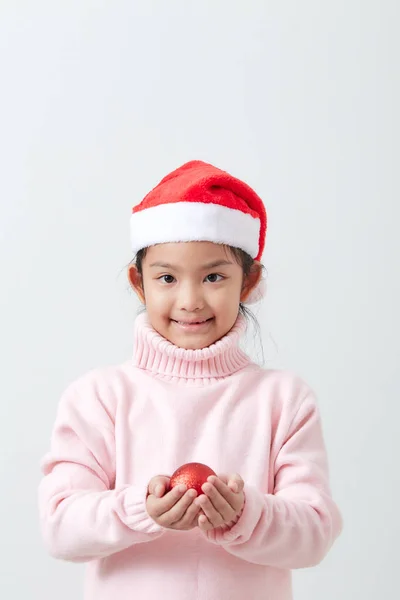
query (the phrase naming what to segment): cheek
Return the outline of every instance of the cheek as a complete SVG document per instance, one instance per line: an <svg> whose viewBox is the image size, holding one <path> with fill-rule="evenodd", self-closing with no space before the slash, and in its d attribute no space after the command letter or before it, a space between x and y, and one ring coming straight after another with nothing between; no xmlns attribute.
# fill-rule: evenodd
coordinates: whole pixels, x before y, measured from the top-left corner
<svg viewBox="0 0 400 600"><path fill-rule="evenodd" d="M146 307L149 314L153 314L157 318L163 318L164 316L168 316L169 311L173 303L173 295L170 290L163 289L158 282L149 282L145 289L146 295Z"/></svg>
<svg viewBox="0 0 400 600"><path fill-rule="evenodd" d="M225 286L216 292L213 293L210 299L210 304L212 304L215 310L219 312L223 317L223 313L227 313L227 318L231 312L237 310L239 306L240 301L241 287L237 282L229 282L229 285Z"/></svg>

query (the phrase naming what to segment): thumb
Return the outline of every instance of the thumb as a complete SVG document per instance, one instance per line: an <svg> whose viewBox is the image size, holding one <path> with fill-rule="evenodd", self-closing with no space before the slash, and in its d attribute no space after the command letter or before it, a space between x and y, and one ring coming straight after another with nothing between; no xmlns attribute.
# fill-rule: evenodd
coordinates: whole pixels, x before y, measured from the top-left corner
<svg viewBox="0 0 400 600"><path fill-rule="evenodd" d="M241 478L239 474L235 473L230 478L228 485L233 492L239 493L243 490L244 486L244 482L242 478Z"/></svg>
<svg viewBox="0 0 400 600"><path fill-rule="evenodd" d="M152 478L149 484L148 489L149 493L157 497L157 498L161 498L164 494L167 489L168 489L169 485L170 478L166 476L157 476Z"/></svg>
<svg viewBox="0 0 400 600"><path fill-rule="evenodd" d="M218 478L224 483L227 485L228 485L229 477L225 474L218 474Z"/></svg>

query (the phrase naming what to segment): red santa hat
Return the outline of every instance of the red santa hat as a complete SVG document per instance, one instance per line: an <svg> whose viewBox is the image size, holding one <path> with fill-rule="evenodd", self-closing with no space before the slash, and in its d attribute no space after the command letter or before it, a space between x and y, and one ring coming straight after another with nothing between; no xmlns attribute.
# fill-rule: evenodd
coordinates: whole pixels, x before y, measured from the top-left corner
<svg viewBox="0 0 400 600"><path fill-rule="evenodd" d="M253 259L260 260L264 249L267 226L267 217L263 201L250 186L222 170L201 161L192 161L185 164L165 177L161 181L132 211L130 226L132 247L134 254L146 247L157 244L172 242L208 241L240 248L249 254Z"/></svg>

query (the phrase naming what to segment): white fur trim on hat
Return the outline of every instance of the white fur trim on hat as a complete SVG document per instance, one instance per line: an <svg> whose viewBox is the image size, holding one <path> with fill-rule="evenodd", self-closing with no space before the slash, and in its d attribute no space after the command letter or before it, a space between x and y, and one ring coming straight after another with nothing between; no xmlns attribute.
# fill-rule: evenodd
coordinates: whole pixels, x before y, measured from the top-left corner
<svg viewBox="0 0 400 600"><path fill-rule="evenodd" d="M173 203L162 204L132 213L130 224L132 251L136 254L139 250L152 245L171 242L206 241L225 244L243 249L254 259L258 254L259 248L260 220L239 210L212 203L182 201Z"/></svg>

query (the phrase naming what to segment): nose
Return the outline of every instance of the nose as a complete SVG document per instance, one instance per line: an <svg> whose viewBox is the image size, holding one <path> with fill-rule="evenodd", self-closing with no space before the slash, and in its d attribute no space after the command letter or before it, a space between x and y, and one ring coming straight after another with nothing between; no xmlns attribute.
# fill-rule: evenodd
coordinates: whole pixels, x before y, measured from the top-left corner
<svg viewBox="0 0 400 600"><path fill-rule="evenodd" d="M179 308L184 311L189 312L193 312L204 309L204 300L200 285L193 283L186 283L180 286L178 302Z"/></svg>

